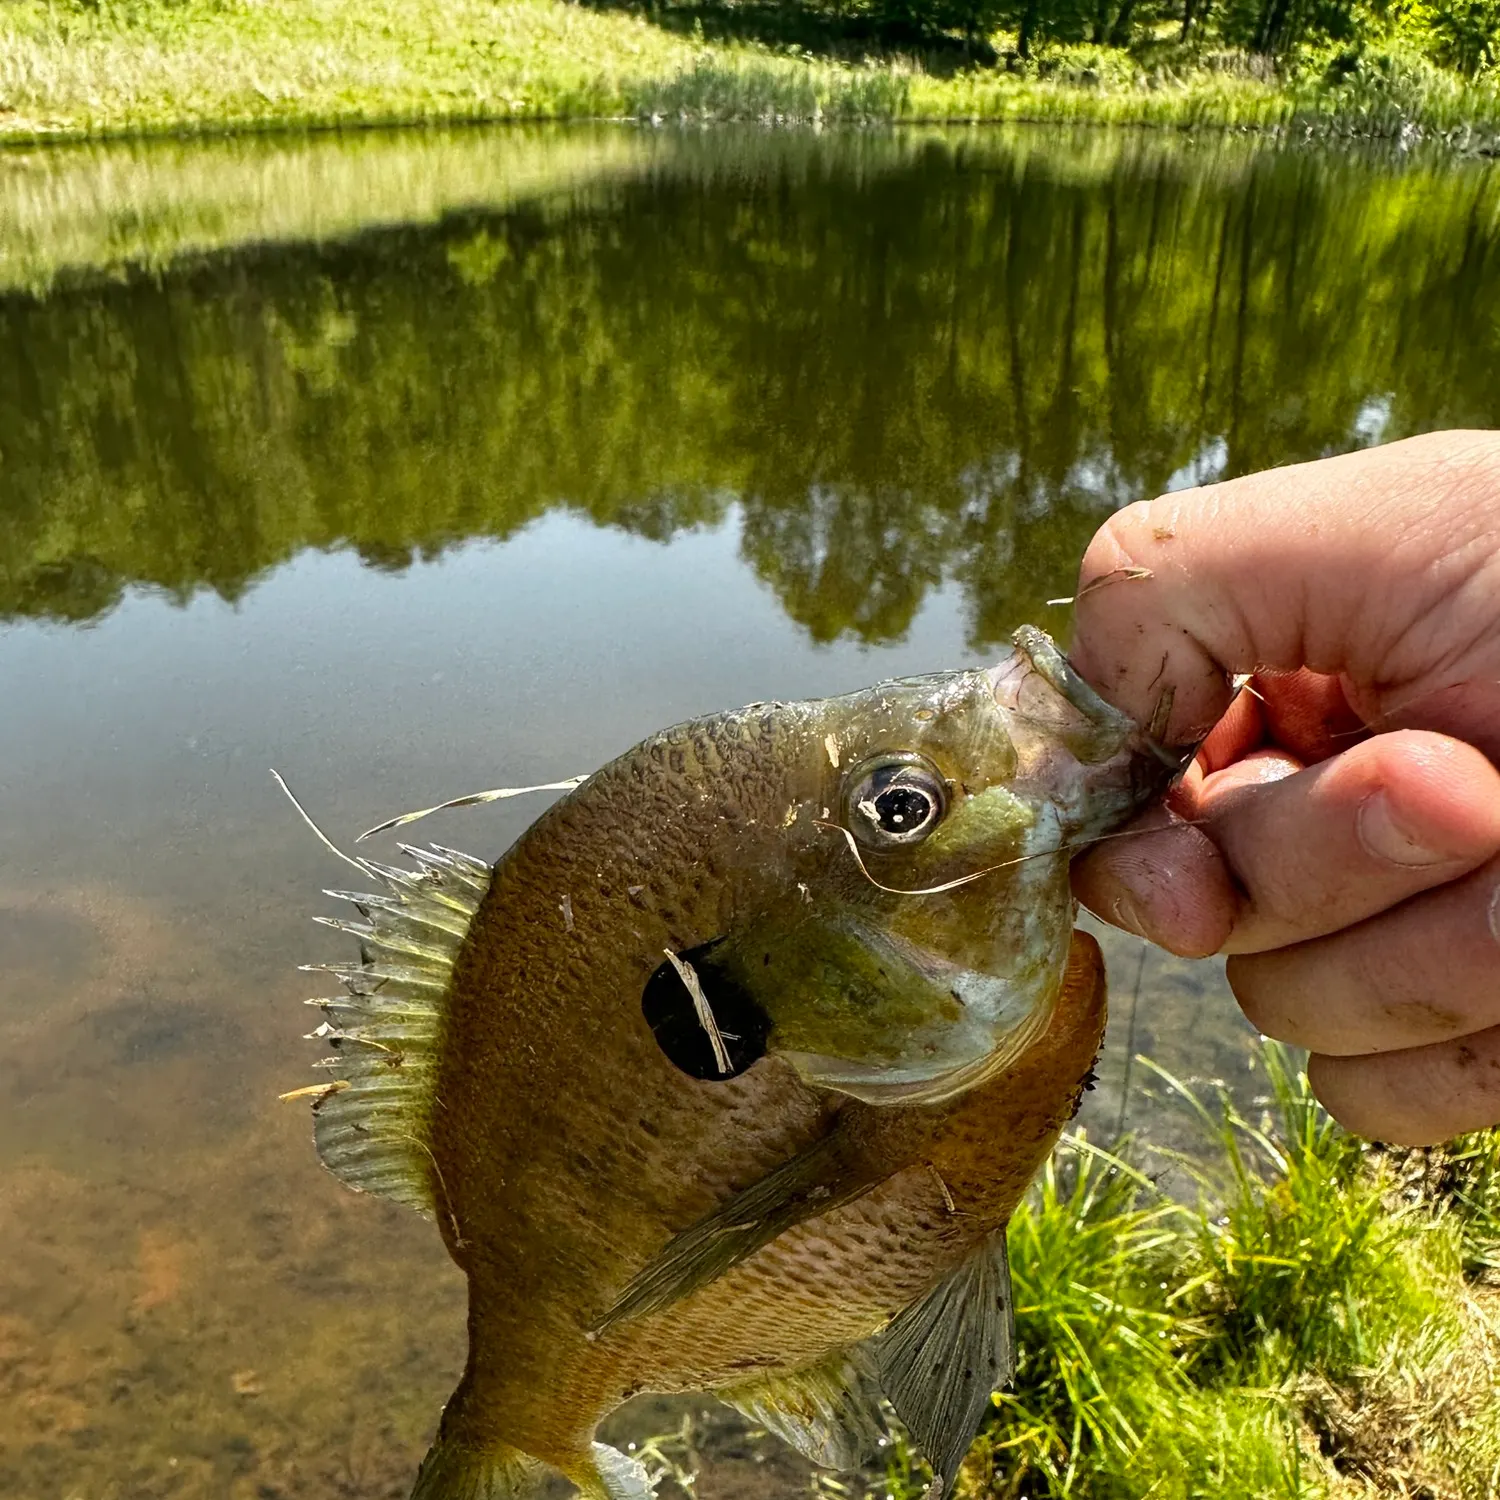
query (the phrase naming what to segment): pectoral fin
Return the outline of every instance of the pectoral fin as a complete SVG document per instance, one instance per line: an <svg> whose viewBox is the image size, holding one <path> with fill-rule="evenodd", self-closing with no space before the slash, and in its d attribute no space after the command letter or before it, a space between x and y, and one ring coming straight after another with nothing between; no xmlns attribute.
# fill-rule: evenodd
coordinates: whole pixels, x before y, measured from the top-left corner
<svg viewBox="0 0 1500 1500"><path fill-rule="evenodd" d="M847 1133L837 1126L826 1136L676 1236L631 1281L614 1304L593 1327L597 1335L619 1323L666 1307L711 1283L791 1227L847 1203L875 1186L891 1169L867 1164L850 1151Z"/></svg>
<svg viewBox="0 0 1500 1500"><path fill-rule="evenodd" d="M993 1391L1013 1378L1014 1370L1014 1322L1005 1233L1003 1229L991 1236L953 1273L920 1301L902 1313L872 1342L881 1389L927 1459L934 1473L934 1493L944 1498L952 1494L960 1465L979 1429Z"/></svg>
<svg viewBox="0 0 1500 1500"><path fill-rule="evenodd" d="M716 1395L780 1438L815 1464L840 1471L859 1468L876 1450L885 1430L879 1409L880 1395L866 1344L840 1350L818 1364L790 1374L777 1374L716 1391Z"/></svg>

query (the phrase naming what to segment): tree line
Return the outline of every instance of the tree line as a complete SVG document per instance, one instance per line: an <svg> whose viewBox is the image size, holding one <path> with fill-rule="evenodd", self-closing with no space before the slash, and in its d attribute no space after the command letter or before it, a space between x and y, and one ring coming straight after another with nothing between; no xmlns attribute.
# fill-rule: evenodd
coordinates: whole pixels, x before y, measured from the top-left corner
<svg viewBox="0 0 1500 1500"><path fill-rule="evenodd" d="M889 46L962 37L970 56L979 45L993 58L1006 56L1024 63L1050 48L1080 45L1132 53L1143 63L1168 67L1196 61L1253 72L1315 61L1330 68L1349 67L1364 50L1405 49L1471 78L1500 64L1500 0L642 0L643 7L657 17L688 18L721 31L816 36L835 45L861 37Z"/></svg>

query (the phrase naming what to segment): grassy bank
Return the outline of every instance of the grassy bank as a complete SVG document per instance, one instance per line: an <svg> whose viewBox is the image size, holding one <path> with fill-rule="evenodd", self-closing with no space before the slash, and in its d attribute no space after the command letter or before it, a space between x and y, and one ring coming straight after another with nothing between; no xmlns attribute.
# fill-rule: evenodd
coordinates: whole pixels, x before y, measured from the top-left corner
<svg viewBox="0 0 1500 1500"><path fill-rule="evenodd" d="M1282 1051L1265 1053L1268 1088L1265 1117L1252 1123L1229 1106L1207 1107L1185 1090L1164 1089L1198 1114L1206 1146L1190 1158L1124 1147L1111 1154L1080 1138L1062 1151L1011 1228L1021 1369L1014 1388L1002 1395L964 1471L959 1500L1118 1500L1145 1495L1166 1500L1209 1494L1229 1500L1371 1496L1471 1500L1493 1495L1500 1470L1500 1413L1494 1401L1500 1334L1495 1268L1500 1250L1500 1143L1492 1133L1434 1152L1379 1153L1348 1137L1318 1107ZM865 1493L920 1500L924 1484L898 1446L893 1469Z"/></svg>
<svg viewBox="0 0 1500 1500"><path fill-rule="evenodd" d="M1294 79L1265 83L1230 57L1210 66L1174 61L1145 66L1117 49L1078 47L1043 50L1022 68L927 66L909 57L839 59L786 44L713 40L655 25L638 15L541 0L46 0L9 0L0 10L0 141L95 137L115 134L524 118L651 117L809 121L1066 119L1140 124L1283 127L1388 136L1420 129L1479 144L1500 137L1500 88L1492 78L1467 83L1411 55L1383 53L1332 70L1310 62Z"/></svg>

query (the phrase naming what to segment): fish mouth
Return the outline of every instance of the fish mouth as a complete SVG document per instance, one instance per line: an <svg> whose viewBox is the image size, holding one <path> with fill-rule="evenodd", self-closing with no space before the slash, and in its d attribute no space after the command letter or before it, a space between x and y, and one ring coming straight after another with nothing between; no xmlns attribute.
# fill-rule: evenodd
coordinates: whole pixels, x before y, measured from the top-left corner
<svg viewBox="0 0 1500 1500"><path fill-rule="evenodd" d="M1132 717L1104 700L1073 668L1051 637L1034 626L1024 625L1013 634L1013 652L986 673L996 703L1010 723L1023 766L1053 793L1070 833L1095 836L1123 822L1128 815L1163 794L1191 760L1196 747L1169 747L1160 740L1171 710L1171 689L1165 689L1148 725L1139 725ZM1075 765L1068 772L1056 755L1059 745Z"/></svg>
<svg viewBox="0 0 1500 1500"><path fill-rule="evenodd" d="M1074 669L1049 635L1035 626L1023 625L1013 633L1013 653L987 672L995 700L1002 709L1035 722L1058 735L1077 759L1087 764L1105 761L1120 753L1142 730L1130 716L1106 702Z"/></svg>

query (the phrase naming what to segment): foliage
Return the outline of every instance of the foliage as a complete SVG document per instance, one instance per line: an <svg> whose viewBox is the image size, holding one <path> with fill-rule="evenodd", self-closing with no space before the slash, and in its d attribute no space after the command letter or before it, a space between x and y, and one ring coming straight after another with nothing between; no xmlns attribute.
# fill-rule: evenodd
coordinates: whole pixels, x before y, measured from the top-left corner
<svg viewBox="0 0 1500 1500"><path fill-rule="evenodd" d="M1191 1323L1176 1316L1159 1294L1160 1278L1173 1272L1180 1214L1126 1159L1128 1141L1115 1153L1101 1151L1081 1133L1072 1139L1066 1161L1049 1161L1032 1199L1014 1221L1010 1237L1019 1357L1016 1384L997 1398L998 1410L980 1461L1007 1488L1040 1486L1049 1494L1071 1494L1085 1471L1127 1469L1142 1440L1158 1423L1164 1404L1188 1399L1180 1348L1193 1334Z"/></svg>
<svg viewBox="0 0 1500 1500"><path fill-rule="evenodd" d="M1471 78L1500 64L1500 0L1420 0L1411 10L1411 31L1425 42L1427 50L1434 60Z"/></svg>
<svg viewBox="0 0 1500 1500"><path fill-rule="evenodd" d="M1268 1044L1262 1053L1270 1085L1273 1119L1251 1125L1225 1100L1216 1119L1181 1085L1173 1086L1198 1109L1213 1133L1214 1159L1209 1169L1185 1162L1208 1202L1220 1207L1218 1219L1201 1212L1194 1221L1198 1254L1210 1289L1204 1309L1216 1331L1199 1360L1229 1371L1250 1372L1256 1384L1275 1386L1308 1369L1337 1381L1370 1364L1398 1320L1435 1318L1441 1310L1431 1298L1421 1296L1402 1257L1413 1228L1389 1208L1381 1175L1369 1171L1361 1143L1341 1130L1312 1098L1301 1075L1292 1073L1285 1050Z"/></svg>
<svg viewBox="0 0 1500 1500"><path fill-rule="evenodd" d="M1500 75L1494 67L1500 0L762 0L596 0L588 5L551 0L161 0L8 0L0 9L0 142L196 130L536 118L685 116L720 120L1077 119L1155 123L1310 127L1387 134L1422 128L1486 140L1500 134ZM1361 109L1362 95L1345 86L1367 56L1409 56L1427 72L1411 70L1400 111ZM1331 72L1316 63L1334 53L1345 59Z"/></svg>
<svg viewBox="0 0 1500 1500"><path fill-rule="evenodd" d="M1500 1426L1493 1409L1497 1294L1475 1275L1493 1262L1499 1132L1483 1133L1440 1153L1442 1171L1415 1172L1410 1158L1372 1150L1344 1134L1319 1107L1286 1051L1270 1043L1262 1053L1270 1089L1265 1118L1252 1123L1221 1093L1216 1106L1160 1073L1202 1125L1202 1148L1190 1155L1119 1144L1112 1153L1076 1137L1040 1181L1010 1229L1021 1362L1014 1388L1003 1394L964 1471L960 1500L1119 1500L1144 1495L1174 1500L1210 1494L1236 1500L1377 1494L1480 1500L1500 1458ZM923 1492L903 1451L879 1486L899 1500L914 1500ZM1145 1162L1169 1163L1178 1175L1161 1185L1142 1170ZM1461 1242L1483 1252L1460 1261Z"/></svg>

